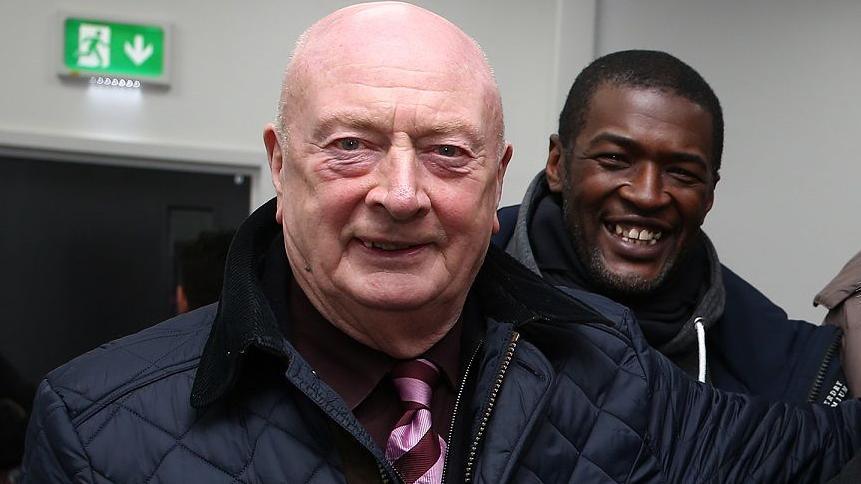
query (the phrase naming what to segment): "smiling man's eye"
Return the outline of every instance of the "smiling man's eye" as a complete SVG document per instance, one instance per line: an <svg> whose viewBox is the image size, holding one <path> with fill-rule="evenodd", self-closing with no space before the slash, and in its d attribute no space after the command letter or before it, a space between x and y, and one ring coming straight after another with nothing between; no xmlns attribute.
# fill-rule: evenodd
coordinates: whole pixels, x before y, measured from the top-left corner
<svg viewBox="0 0 861 484"><path fill-rule="evenodd" d="M630 165L624 155L616 153L602 153L593 157L602 167L613 170L621 169Z"/></svg>
<svg viewBox="0 0 861 484"><path fill-rule="evenodd" d="M342 149L347 151L358 150L361 146L361 141L356 138L345 138L338 141L338 146Z"/></svg>
<svg viewBox="0 0 861 484"><path fill-rule="evenodd" d="M597 158L608 161L615 162L619 162L624 161L624 156L619 154L613 153L606 153L602 154L600 154Z"/></svg>
<svg viewBox="0 0 861 484"><path fill-rule="evenodd" d="M458 147L451 145L441 145L436 148L436 153L442 156L449 157L454 157L458 156L462 154L462 150Z"/></svg>
<svg viewBox="0 0 861 484"><path fill-rule="evenodd" d="M687 183L693 183L697 182L701 180L700 176L694 172L683 168L673 167L668 170L670 174L678 180Z"/></svg>

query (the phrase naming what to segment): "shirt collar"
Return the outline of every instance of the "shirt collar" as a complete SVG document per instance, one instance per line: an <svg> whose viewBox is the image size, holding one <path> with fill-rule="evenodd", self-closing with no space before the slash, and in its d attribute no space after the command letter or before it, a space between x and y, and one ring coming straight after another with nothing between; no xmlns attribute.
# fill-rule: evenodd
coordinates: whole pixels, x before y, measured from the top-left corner
<svg viewBox="0 0 861 484"><path fill-rule="evenodd" d="M351 410L361 404L391 370L397 360L388 355L358 342L334 326L319 313L295 281L292 278L287 290L289 302L288 317L279 317L279 321L290 322L289 327L282 325L283 330L292 344L320 377L340 395ZM454 387L458 375L461 325L459 320L452 330L422 356L438 365L446 383Z"/></svg>

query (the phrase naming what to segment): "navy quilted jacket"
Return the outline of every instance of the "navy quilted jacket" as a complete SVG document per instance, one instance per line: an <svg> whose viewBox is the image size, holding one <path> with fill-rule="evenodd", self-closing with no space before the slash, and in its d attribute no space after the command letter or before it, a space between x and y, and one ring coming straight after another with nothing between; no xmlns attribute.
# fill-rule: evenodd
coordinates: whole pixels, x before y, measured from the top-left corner
<svg viewBox="0 0 861 484"><path fill-rule="evenodd" d="M627 310L597 296L574 292L573 299L559 292L492 246L470 294L471 303L478 304L487 322L483 343L470 372L476 383L459 411L469 445L465 452L450 456L447 469L469 482L493 483L630 482L818 482L837 472L861 444L861 403L852 400L834 408L775 404L742 395L724 393L692 381L661 355L648 348ZM252 215L241 228L231 248L221 305L200 309L99 348L50 373L41 384L28 432L23 481L30 483L345 483L343 461L334 436L342 433L360 444L377 463L380 482L398 482L379 450L342 401L308 366L281 334L254 273L260 252L279 231L270 202Z"/></svg>

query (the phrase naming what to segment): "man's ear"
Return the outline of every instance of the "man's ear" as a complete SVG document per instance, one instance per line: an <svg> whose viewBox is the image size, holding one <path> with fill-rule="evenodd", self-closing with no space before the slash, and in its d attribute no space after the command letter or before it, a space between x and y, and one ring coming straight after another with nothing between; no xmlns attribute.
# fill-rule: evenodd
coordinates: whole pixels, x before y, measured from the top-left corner
<svg viewBox="0 0 861 484"><path fill-rule="evenodd" d="M506 143L505 149L503 154L499 161L498 170L496 175L497 193L496 207L498 208L502 193L504 176L513 153L513 148L510 143ZM495 234L499 231L500 225L497 213L495 211L494 214L492 233Z"/></svg>
<svg viewBox="0 0 861 484"><path fill-rule="evenodd" d="M545 169L545 173L550 190L557 193L562 192L563 184L565 178L564 174L565 164L564 148L560 142L558 134L552 134L549 139L548 156Z"/></svg>
<svg viewBox="0 0 861 484"><path fill-rule="evenodd" d="M712 172L713 181L707 195L705 206L705 214L708 214L712 207L713 207L715 191L717 183L720 181L720 177L719 173Z"/></svg>
<svg viewBox="0 0 861 484"><path fill-rule="evenodd" d="M714 188L712 187L709 191L706 201L705 206L705 211L704 215L709 213L709 212L713 206L714 198Z"/></svg>
<svg viewBox="0 0 861 484"><path fill-rule="evenodd" d="M283 153L280 141L277 127L272 123L268 123L264 128L263 137L264 144L266 149L271 178L277 197L276 220L279 224L282 222L282 209L283 191L281 175L283 167Z"/></svg>

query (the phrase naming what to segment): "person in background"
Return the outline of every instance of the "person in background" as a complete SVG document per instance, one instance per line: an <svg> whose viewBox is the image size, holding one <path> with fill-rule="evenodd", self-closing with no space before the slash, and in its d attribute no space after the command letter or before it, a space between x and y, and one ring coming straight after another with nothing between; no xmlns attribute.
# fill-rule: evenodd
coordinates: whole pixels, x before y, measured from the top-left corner
<svg viewBox="0 0 861 484"><path fill-rule="evenodd" d="M550 136L547 164L531 183L521 205L500 210L502 228L493 241L553 285L596 292L632 309L648 342L692 377L724 390L754 394L777 400L835 405L849 396L841 363L840 330L790 319L781 308L719 261L715 247L700 227L715 202L715 189L720 177L724 124L720 103L709 85L693 68L664 51L632 50L608 54L595 60L576 77L559 118L558 133Z"/></svg>
<svg viewBox="0 0 861 484"><path fill-rule="evenodd" d="M221 300L93 351L50 373L40 385L29 428L22 476L25 483L168 482L406 483L721 482L818 482L836 473L861 447L861 402L846 402L837 408L797 407L718 391L692 381L644 343L635 321L622 308L594 295L558 291L489 243L499 226L496 212L512 148L505 140L500 94L479 44L446 19L409 3L382 2L345 7L317 22L301 36L285 74L275 123L266 125L263 135L276 197L256 210L238 229L228 257Z"/></svg>
<svg viewBox="0 0 861 484"><path fill-rule="evenodd" d="M843 333L843 350L846 360L846 372L850 387L855 395L859 394L854 390L861 387L861 326L861 281L861 251L848 261L841 270L815 297L813 301L814 306L822 305L829 310L823 321L824 324L839 327Z"/></svg>
<svg viewBox="0 0 861 484"><path fill-rule="evenodd" d="M224 266L234 231L221 231L219 232L203 232L193 241L178 246L178 276L179 280L176 290L176 303L177 313L181 314L215 302L219 299L223 282Z"/></svg>

